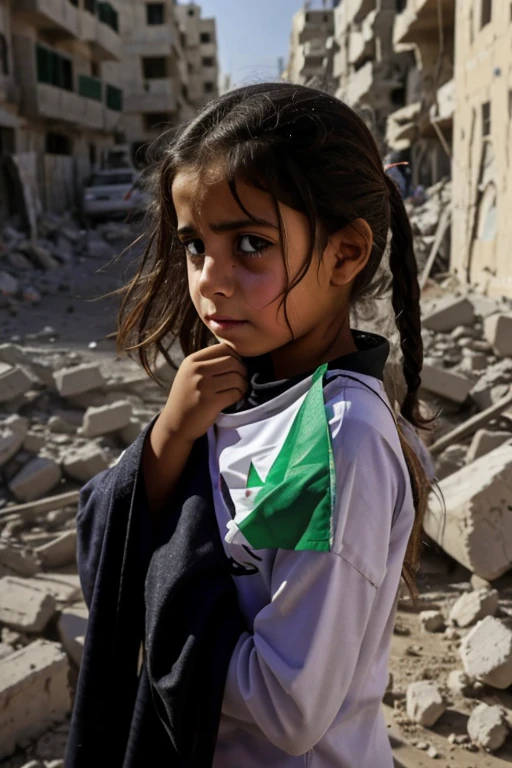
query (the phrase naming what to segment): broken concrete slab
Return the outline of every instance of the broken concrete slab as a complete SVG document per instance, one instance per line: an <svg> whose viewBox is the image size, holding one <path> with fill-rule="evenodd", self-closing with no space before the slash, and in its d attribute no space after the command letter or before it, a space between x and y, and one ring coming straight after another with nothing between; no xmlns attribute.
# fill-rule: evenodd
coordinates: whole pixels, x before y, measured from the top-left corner
<svg viewBox="0 0 512 768"><path fill-rule="evenodd" d="M54 723L64 720L71 708L71 702L68 684L69 663L66 655L59 644L43 640L37 640L25 648L16 651L0 661L0 759L9 755L14 751L18 743L36 737Z"/></svg>
<svg viewBox="0 0 512 768"><path fill-rule="evenodd" d="M435 494L431 495L424 522L424 531L452 557L469 570L490 581L496 579L512 567L512 445L502 445L441 481L439 485L445 508Z"/></svg>
<svg viewBox="0 0 512 768"><path fill-rule="evenodd" d="M484 321L484 334L485 338L492 347L496 354L502 357L512 356L512 313L498 313L486 317Z"/></svg>
<svg viewBox="0 0 512 768"><path fill-rule="evenodd" d="M101 406L97 408L89 408L84 415L83 434L87 437L91 438L109 434L124 429L130 424L132 413L132 406L130 402L121 400L109 405Z"/></svg>
<svg viewBox="0 0 512 768"><path fill-rule="evenodd" d="M49 569L54 568L59 568L76 562L76 553L77 541L76 530L71 530L63 533L55 539L48 543L36 548L36 552L44 567Z"/></svg>
<svg viewBox="0 0 512 768"><path fill-rule="evenodd" d="M466 593L459 597L452 607L449 616L450 621L458 627L467 627L482 619L487 616L494 616L498 610L499 602L499 595L497 590L484 588Z"/></svg>
<svg viewBox="0 0 512 768"><path fill-rule="evenodd" d="M409 719L425 727L432 727L446 710L446 705L440 687L434 683L429 681L421 681L410 684L407 689L406 700L406 711Z"/></svg>
<svg viewBox="0 0 512 768"><path fill-rule="evenodd" d="M23 468L9 483L9 488L19 501L28 502L42 497L55 488L60 482L62 475L60 467L54 460L48 458L38 457L28 462Z"/></svg>
<svg viewBox="0 0 512 768"><path fill-rule="evenodd" d="M474 677L486 684L499 689L504 689L512 685L512 630L497 618L488 616L471 629L463 639L459 650L465 671L470 677Z"/></svg>
<svg viewBox="0 0 512 768"><path fill-rule="evenodd" d="M85 483L100 472L108 468L110 464L109 459L99 446L93 444L89 444L80 447L67 454L62 462L62 466L66 475L80 482Z"/></svg>
<svg viewBox="0 0 512 768"><path fill-rule="evenodd" d="M56 610L56 601L47 591L22 578L6 576L0 579L0 621L12 629L22 632L38 634L42 633L49 621L54 617Z"/></svg>
<svg viewBox="0 0 512 768"><path fill-rule="evenodd" d="M35 588L44 590L48 594L56 600L59 606L70 604L83 599L80 582L78 574L46 573L37 573L35 576L27 580L28 584L32 584Z"/></svg>
<svg viewBox="0 0 512 768"><path fill-rule="evenodd" d="M504 710L499 706L491 706L485 703L481 703L472 711L467 724L468 733L472 741L489 752L493 752L499 749L504 743L508 734L508 730Z"/></svg>
<svg viewBox="0 0 512 768"><path fill-rule="evenodd" d="M421 387L434 394L461 404L466 400L473 386L472 382L460 374L426 363L423 367L421 375Z"/></svg>
<svg viewBox="0 0 512 768"><path fill-rule="evenodd" d="M84 641L87 628L88 616L88 610L85 604L81 603L70 607L63 610L58 622L58 630L62 645L74 663L80 667L82 657Z"/></svg>
<svg viewBox="0 0 512 768"><path fill-rule="evenodd" d="M65 421L62 417L57 415L54 415L49 418L48 423L49 430L53 433L60 434L64 434L71 435L76 434L77 427Z"/></svg>
<svg viewBox="0 0 512 768"><path fill-rule="evenodd" d="M422 320L423 327L429 330L448 333L459 326L472 326L475 316L473 304L466 298L456 298L448 297L435 302L431 310Z"/></svg>
<svg viewBox="0 0 512 768"><path fill-rule="evenodd" d="M490 451L512 439L512 432L498 431L494 432L489 430L481 429L476 432L466 455L466 463L471 463L482 456L490 452Z"/></svg>
<svg viewBox="0 0 512 768"><path fill-rule="evenodd" d="M33 384L32 380L25 370L18 366L14 366L4 363L0 363L0 403L4 403L19 397L29 390Z"/></svg>
<svg viewBox="0 0 512 768"><path fill-rule="evenodd" d="M60 509L78 504L80 491L71 491L71 492L55 495L47 498L35 500L24 504L14 505L0 509L0 519L14 515L18 515L27 520L32 520L45 513L54 510Z"/></svg>
<svg viewBox="0 0 512 768"><path fill-rule="evenodd" d="M6 540L4 541L0 540L0 566L15 574L28 577L36 574L40 568L40 561L34 552L29 548L21 544Z"/></svg>
<svg viewBox="0 0 512 768"><path fill-rule="evenodd" d="M100 369L96 364L84 364L72 367L60 369L53 374L56 387L60 395L67 398L76 396L102 387L104 383L104 379Z"/></svg>
<svg viewBox="0 0 512 768"><path fill-rule="evenodd" d="M25 439L28 429L28 419L14 415L0 422L0 467L4 466L21 448Z"/></svg>

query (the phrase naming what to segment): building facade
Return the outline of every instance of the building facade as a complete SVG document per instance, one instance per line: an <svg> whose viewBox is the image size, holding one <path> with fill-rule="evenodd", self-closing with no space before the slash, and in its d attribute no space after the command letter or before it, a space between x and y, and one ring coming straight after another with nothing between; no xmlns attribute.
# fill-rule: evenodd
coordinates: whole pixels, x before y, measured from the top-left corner
<svg viewBox="0 0 512 768"><path fill-rule="evenodd" d="M328 90L332 88L333 45L334 25L334 12L332 8L310 9L309 3L305 3L303 7L297 11L292 20L288 65L283 77L293 83L306 85L311 84Z"/></svg>
<svg viewBox="0 0 512 768"><path fill-rule="evenodd" d="M8 51L5 68L12 66L13 77L7 72L6 97L16 103L19 121L9 139L7 152L12 153L26 184L33 186L44 209L59 212L76 205L80 187L91 172L101 165L104 154L122 129L123 94L115 70L107 73L106 63L119 61L121 57L121 39L119 33L119 7L113 2L100 2L96 0L18 0L3 4L2 31Z"/></svg>
<svg viewBox="0 0 512 768"><path fill-rule="evenodd" d="M510 243L512 239L512 184L510 178L512 147L512 9L510 2L476 0L472 4L457 0L456 17L455 112L453 140L453 183L452 268L460 278L493 295L512 297L512 260L510 256Z"/></svg>
<svg viewBox="0 0 512 768"><path fill-rule="evenodd" d="M212 18L201 18L201 7L193 3L184 3L176 6L176 13L182 32L182 42L186 63L188 78L188 100L195 111L212 99L219 95L219 71L216 20Z"/></svg>

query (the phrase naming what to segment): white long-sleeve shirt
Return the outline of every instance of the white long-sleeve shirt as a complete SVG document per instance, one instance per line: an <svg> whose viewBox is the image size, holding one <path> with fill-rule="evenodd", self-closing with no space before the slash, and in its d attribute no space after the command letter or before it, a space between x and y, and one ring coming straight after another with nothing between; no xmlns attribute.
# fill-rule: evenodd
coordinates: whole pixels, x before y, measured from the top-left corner
<svg viewBox="0 0 512 768"><path fill-rule="evenodd" d="M231 660L226 683L214 768L392 768L393 759L380 704L388 681L387 667L401 568L415 515L408 472L398 438L396 425L381 381L372 376L328 370L323 387L324 423L316 410L314 431L303 404L315 385L310 376L262 405L238 413L221 414L209 433L210 467L217 519L227 555L233 560L233 576L248 629L240 638ZM298 434L318 434L318 450L297 458L301 445L282 447L294 423ZM298 464L284 477L276 468L289 448ZM325 430L329 439L329 467L325 467ZM280 493L288 504L280 508ZM310 498L312 506L309 522L307 511Z"/></svg>

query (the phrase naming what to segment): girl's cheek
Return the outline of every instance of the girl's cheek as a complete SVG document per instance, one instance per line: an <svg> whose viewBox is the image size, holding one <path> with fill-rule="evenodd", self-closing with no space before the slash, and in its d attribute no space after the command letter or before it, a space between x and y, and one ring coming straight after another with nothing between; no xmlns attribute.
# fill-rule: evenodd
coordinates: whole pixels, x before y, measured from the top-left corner
<svg viewBox="0 0 512 768"><path fill-rule="evenodd" d="M248 306L255 310L263 310L283 295L286 285L286 275L283 267L282 269L276 269L258 273L247 270L242 270L238 277L238 285L243 299Z"/></svg>

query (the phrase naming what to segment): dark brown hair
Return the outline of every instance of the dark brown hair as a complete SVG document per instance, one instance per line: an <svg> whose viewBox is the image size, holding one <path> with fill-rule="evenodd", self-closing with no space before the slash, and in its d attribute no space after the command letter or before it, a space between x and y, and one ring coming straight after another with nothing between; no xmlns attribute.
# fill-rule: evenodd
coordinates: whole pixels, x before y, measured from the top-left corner
<svg viewBox="0 0 512 768"><path fill-rule="evenodd" d="M234 90L208 104L186 127L159 140L159 158L155 167L157 190L148 245L137 273L125 288L117 336L119 351L136 352L144 369L153 377L153 365L159 351L170 362L169 347L178 338L185 356L209 344L211 335L199 318L189 296L184 250L176 235L176 215L171 194L173 180L179 170L220 167L242 209L235 182L240 179L270 193L278 213L278 201L306 215L311 232L310 251L295 284L305 275L315 254L321 254L330 235L359 218L367 221L373 233L373 246L368 263L355 279L351 294L351 302L362 302L384 290L385 282L378 271L388 242L388 232L392 233L389 255L393 309L400 338L406 393L400 408L402 415L417 428L427 425L419 409L418 392L423 359L417 267L410 224L398 188L384 171L376 142L361 118L345 104L322 91L285 83L263 83ZM422 465L398 429L412 483L416 517L402 573L412 591L418 564L422 524L429 488Z"/></svg>

